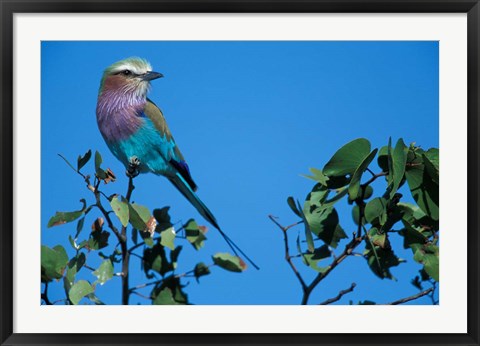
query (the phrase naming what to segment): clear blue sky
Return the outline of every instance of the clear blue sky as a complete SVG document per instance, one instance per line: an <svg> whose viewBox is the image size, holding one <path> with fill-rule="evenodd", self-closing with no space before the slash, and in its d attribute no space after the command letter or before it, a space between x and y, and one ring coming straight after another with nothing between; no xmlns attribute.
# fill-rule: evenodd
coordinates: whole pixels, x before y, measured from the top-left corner
<svg viewBox="0 0 480 346"><path fill-rule="evenodd" d="M197 304L299 304L302 290L284 259L282 234L266 216L273 213L285 225L298 221L286 203L288 195L303 200L315 183L300 176L311 167L322 168L335 151L344 144L358 137L369 138L374 148L386 145L390 135L394 141L402 136L407 144L414 141L423 148L438 147L439 126L438 61L438 42L85 42L66 42L42 42L42 243L51 246L62 244L71 256L75 253L68 243L68 235L74 235L76 223L46 229L47 220L58 210L69 211L79 209L81 197L93 203L93 197L81 179L56 154L60 153L76 164L76 157L90 149L102 152L105 167L110 167L119 178L116 182L102 187L106 194L125 193L127 182L123 167L108 150L97 128L95 110L99 82L104 68L114 62L130 56L145 57L165 78L154 80L150 98L163 110L172 132L190 167L194 179L199 186L198 194L214 213L223 229L262 267L260 271L251 268L240 274L213 268L212 274L201 278L199 284L192 278L185 290L191 302ZM411 254L394 240L397 255L408 260L391 271L398 281L380 280L370 271L365 260L359 257L347 258L312 294L310 302L317 303L333 296L353 282L357 283L356 290L342 299L339 304L369 300L384 303L419 292L409 283L421 267L413 261ZM152 209L170 205L173 222L185 222L193 216L201 224L208 224L201 217L165 178L152 175L140 175L135 181L133 200ZM211 263L210 255L230 250L215 230L210 226L205 247L196 252L184 239L175 241L184 245L179 261L178 273L192 269L197 262ZM120 304L120 279L116 277L97 289L97 295L107 304ZM341 225L350 237L354 228L350 207L346 202L338 204ZM131 258L132 285L146 282L137 258ZM63 283L49 285L51 301L64 297ZM298 265L308 282L316 275L298 260ZM95 211L90 214L81 238L87 236L96 215ZM77 277L92 282L96 279L87 268ZM87 261L90 266L98 266L97 254L92 251ZM145 299L132 295L131 303L149 304ZM415 304L430 304L430 299L426 298L411 302ZM291 229L292 241L303 228ZM402 193L411 201L409 191L403 188ZM341 252L345 239L336 250ZM92 172L93 159L87 167ZM110 243L116 244L113 234Z"/></svg>

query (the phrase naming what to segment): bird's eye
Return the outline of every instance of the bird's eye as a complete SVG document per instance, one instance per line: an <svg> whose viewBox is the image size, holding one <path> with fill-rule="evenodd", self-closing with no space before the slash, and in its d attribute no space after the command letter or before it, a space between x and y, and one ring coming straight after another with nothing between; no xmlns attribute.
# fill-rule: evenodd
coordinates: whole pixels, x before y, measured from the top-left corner
<svg viewBox="0 0 480 346"><path fill-rule="evenodd" d="M124 70L123 73L126 77L127 76L131 74L131 71L129 70Z"/></svg>

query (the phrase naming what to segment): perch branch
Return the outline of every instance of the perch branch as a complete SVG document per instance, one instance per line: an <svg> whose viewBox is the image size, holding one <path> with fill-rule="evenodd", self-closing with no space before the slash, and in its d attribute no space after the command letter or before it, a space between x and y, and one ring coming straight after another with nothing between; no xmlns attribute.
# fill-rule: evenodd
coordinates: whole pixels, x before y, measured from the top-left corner
<svg viewBox="0 0 480 346"><path fill-rule="evenodd" d="M128 249L127 238L126 234L127 230L126 226L122 226L121 235L122 239L120 243L121 247L122 257L122 274L123 272L122 281L122 305L128 305L129 299L131 292L129 289L129 269L130 253ZM133 177L130 175L128 175L129 181L126 196L127 201L130 203L131 196L134 189L133 181Z"/></svg>

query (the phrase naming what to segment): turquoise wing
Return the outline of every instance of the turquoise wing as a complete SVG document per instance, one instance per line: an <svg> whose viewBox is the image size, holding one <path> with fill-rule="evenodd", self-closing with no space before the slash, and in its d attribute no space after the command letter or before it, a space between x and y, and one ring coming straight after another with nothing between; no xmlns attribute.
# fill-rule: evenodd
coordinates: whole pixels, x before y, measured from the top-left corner
<svg viewBox="0 0 480 346"><path fill-rule="evenodd" d="M189 168L181 152L176 144L162 112L151 100L148 99L142 115L146 120L146 127L153 127L160 136L159 148L163 158L166 162L174 171L178 172L187 183L193 191L196 191L197 187L191 176Z"/></svg>

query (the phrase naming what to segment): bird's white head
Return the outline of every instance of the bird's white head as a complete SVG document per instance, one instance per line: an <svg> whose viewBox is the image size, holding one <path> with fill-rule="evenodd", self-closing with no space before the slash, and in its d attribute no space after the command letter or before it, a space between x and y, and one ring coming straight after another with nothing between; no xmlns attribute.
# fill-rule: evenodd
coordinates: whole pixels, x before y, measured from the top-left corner
<svg viewBox="0 0 480 346"><path fill-rule="evenodd" d="M164 76L161 73L153 72L150 64L147 60L137 57L131 57L126 59L116 62L105 69L102 78L99 92L100 94L107 91L116 93L120 93L139 98L145 98L150 86L150 81Z"/></svg>

